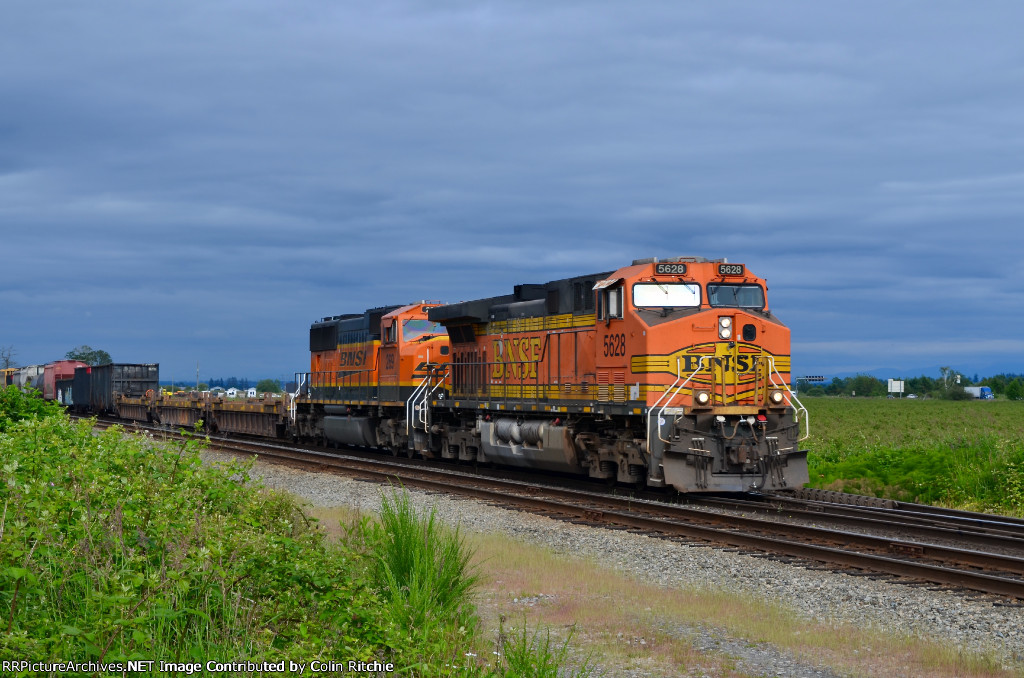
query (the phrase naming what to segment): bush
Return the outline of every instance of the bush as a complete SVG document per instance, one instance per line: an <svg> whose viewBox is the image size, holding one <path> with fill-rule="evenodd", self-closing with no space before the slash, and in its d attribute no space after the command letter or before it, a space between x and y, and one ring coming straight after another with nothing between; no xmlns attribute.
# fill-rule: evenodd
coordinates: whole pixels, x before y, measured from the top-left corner
<svg viewBox="0 0 1024 678"><path fill-rule="evenodd" d="M354 525L339 545L331 542L289 497L270 492L250 480L248 464L203 465L199 440L167 445L144 435L128 436L118 426L96 433L91 421L73 422L41 401L5 393L2 412L8 427L0 436L0 604L7 633L0 636L0 660L107 662L155 658L167 661L303 661L328 658L394 662L397 674L425 676L526 675L476 661L477 621L470 596L477 580L460 532L443 527L432 513L418 516L405 492L383 496L381 522ZM533 653L547 674L563 654L532 642L514 651L518 662Z"/></svg>
<svg viewBox="0 0 1024 678"><path fill-rule="evenodd" d="M15 423L22 420L39 418L56 415L62 411L61 406L55 402L43 400L39 391L32 389L28 389L24 392L15 386L0 386L0 433L6 431Z"/></svg>
<svg viewBox="0 0 1024 678"><path fill-rule="evenodd" d="M232 660L320 657L327 655L370 660L393 642L366 572L369 558L358 549L330 544L288 498L268 492L248 481L248 466L233 464L220 468L201 465L196 442L167 446L140 436L127 436L117 427L95 434L91 422L74 423L59 415L15 424L0 439L0 463L5 481L0 489L0 610L4 610L7 633L0 637L0 658L89 661L161 658L170 661L205 659Z"/></svg>

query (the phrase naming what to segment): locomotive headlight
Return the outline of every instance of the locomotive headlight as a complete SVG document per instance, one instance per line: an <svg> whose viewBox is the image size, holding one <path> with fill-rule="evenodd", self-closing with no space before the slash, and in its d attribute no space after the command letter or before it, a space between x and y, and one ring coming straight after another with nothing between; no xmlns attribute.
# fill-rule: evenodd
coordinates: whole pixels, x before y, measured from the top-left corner
<svg viewBox="0 0 1024 678"><path fill-rule="evenodd" d="M719 335L721 339L730 339L732 335L732 319L728 317L719 317Z"/></svg>
<svg viewBox="0 0 1024 678"><path fill-rule="evenodd" d="M711 397L710 393L707 391L700 390L702 391L696 391L694 395L694 401L696 405L701 406L706 406L710 403Z"/></svg>
<svg viewBox="0 0 1024 678"><path fill-rule="evenodd" d="M782 391L778 390L770 391L769 398L770 402L774 405L782 405L784 401L784 395Z"/></svg>

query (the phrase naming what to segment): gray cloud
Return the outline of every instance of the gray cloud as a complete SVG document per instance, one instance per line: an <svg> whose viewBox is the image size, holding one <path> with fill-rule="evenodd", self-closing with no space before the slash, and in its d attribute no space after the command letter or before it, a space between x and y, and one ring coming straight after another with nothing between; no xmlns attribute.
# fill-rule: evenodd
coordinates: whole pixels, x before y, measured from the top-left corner
<svg viewBox="0 0 1024 678"><path fill-rule="evenodd" d="M950 2L863 3L847 7L811 3L549 3L387 2L358 6L324 2L148 5L102 0L91 4L9 2L0 34L0 204L5 264L0 271L0 344L15 344L22 362L45 362L84 342L102 346L120 360L154 360L186 375L198 359L204 376L289 373L304 366L307 324L321 316L409 299L464 299L507 292L513 284L614 268L642 256L692 254L741 260L770 281L772 307L793 329L795 360L809 371L873 368L897 359L908 368L963 359L1023 372L1013 341L1021 329L1024 100L1018 88L1024 65L1018 30L1024 10L1007 1L977 9Z"/></svg>

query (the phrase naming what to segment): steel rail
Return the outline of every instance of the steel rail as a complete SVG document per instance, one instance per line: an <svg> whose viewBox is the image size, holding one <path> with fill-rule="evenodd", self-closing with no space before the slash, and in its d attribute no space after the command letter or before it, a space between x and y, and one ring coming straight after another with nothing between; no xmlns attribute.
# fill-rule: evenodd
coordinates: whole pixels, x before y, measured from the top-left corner
<svg viewBox="0 0 1024 678"><path fill-rule="evenodd" d="M994 547L1019 550L1024 554L1024 532L1009 531L949 524L938 520L893 514L891 509L862 507L814 502L807 504L781 504L772 499L768 501L697 497L689 501L694 504L797 517L808 520L822 520L840 524L853 525L888 530L911 532L915 535L949 539L985 547ZM990 524L1001 524L997 520Z"/></svg>

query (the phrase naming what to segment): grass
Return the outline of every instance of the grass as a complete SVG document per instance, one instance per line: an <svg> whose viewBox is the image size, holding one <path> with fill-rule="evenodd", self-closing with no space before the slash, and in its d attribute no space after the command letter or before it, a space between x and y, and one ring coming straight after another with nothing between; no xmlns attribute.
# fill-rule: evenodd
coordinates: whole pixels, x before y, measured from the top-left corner
<svg viewBox="0 0 1024 678"><path fill-rule="evenodd" d="M805 398L812 424L812 436L808 441L811 486L908 501L945 505L968 509L1024 516L1024 403L1013 401L966 401L833 398Z"/></svg>

